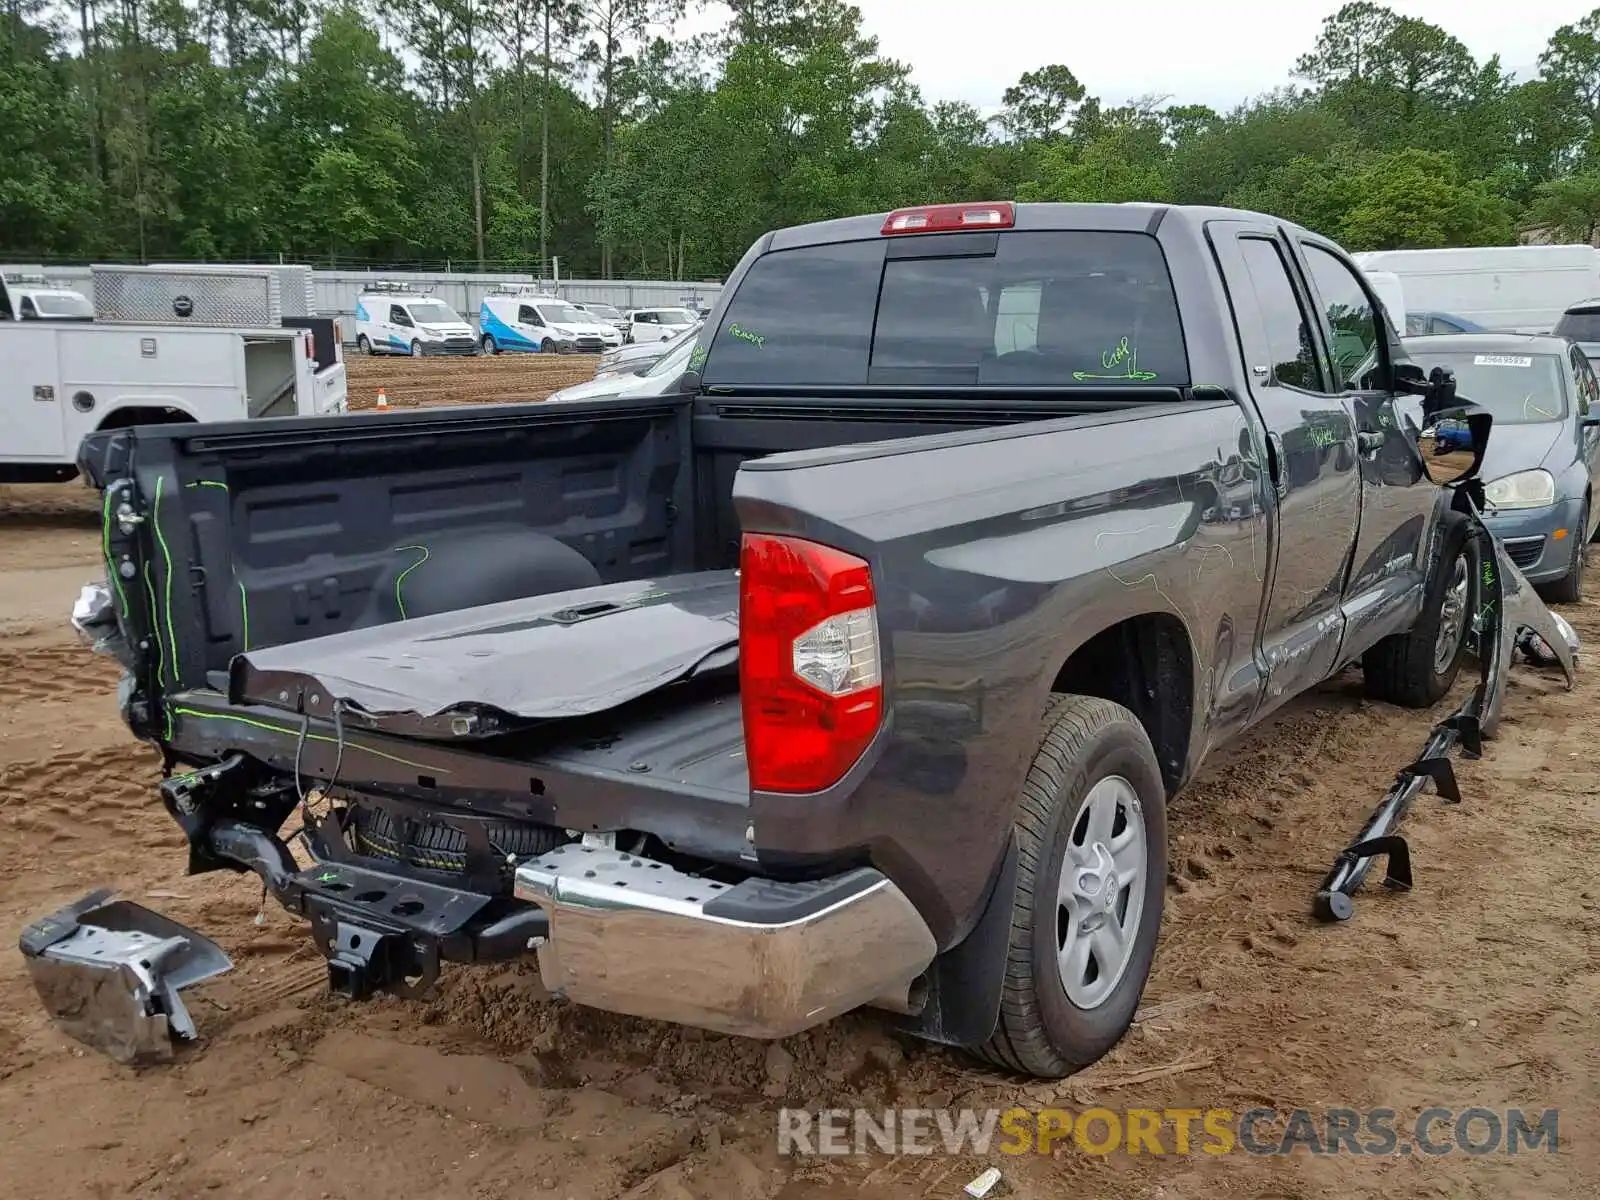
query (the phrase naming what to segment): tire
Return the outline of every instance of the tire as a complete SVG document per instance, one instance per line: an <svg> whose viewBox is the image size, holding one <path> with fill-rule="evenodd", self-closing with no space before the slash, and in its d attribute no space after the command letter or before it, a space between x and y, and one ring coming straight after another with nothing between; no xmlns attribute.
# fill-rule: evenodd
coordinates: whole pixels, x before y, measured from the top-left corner
<svg viewBox="0 0 1600 1200"><path fill-rule="evenodd" d="M1390 635L1368 650L1362 661L1367 696L1408 708L1428 708L1446 695L1455 683L1467 647L1467 633L1475 599L1476 547L1469 540L1466 518L1453 512L1443 517L1438 565L1428 581L1421 614L1410 632ZM1446 640L1454 647L1445 652Z"/></svg>
<svg viewBox="0 0 1600 1200"><path fill-rule="evenodd" d="M1574 539L1573 562L1568 574L1557 580L1540 586L1537 590L1549 601L1562 604L1577 604L1583 599L1583 582L1587 561L1587 548L1585 534L1588 528L1589 512L1587 502L1581 515L1578 527L1578 536Z"/></svg>
<svg viewBox="0 0 1600 1200"><path fill-rule="evenodd" d="M540 353L548 354L554 351L555 345L552 339L546 338L541 341L539 348Z"/></svg>
<svg viewBox="0 0 1600 1200"><path fill-rule="evenodd" d="M1130 1027L1153 962L1164 903L1167 847L1166 788L1149 737L1132 713L1120 705L1090 696L1053 695L1044 715L1044 736L1024 783L1014 828L1019 850L1018 873L998 1028L988 1042L970 1049L979 1058L1002 1069L1039 1078L1059 1078L1091 1065L1113 1048ZM1103 875L1074 866L1085 886L1073 889L1075 915L1056 899L1068 861L1104 863L1107 842L1133 857L1123 868L1134 879L1116 889L1106 889ZM1098 969L1106 928L1122 928L1128 945L1102 974ZM1074 965L1070 990L1057 956L1067 938L1084 949L1081 971ZM1110 838L1091 838L1091 818L1110 809ZM1143 835L1142 845L1124 841L1134 832Z"/></svg>
<svg viewBox="0 0 1600 1200"><path fill-rule="evenodd" d="M358 336L357 343L358 353L364 356L371 356L373 352L372 344L365 334Z"/></svg>
<svg viewBox="0 0 1600 1200"><path fill-rule="evenodd" d="M469 842L466 833L447 825L398 820L382 809L356 806L350 813L349 831L356 851L365 856L405 863L447 873L462 873L468 865ZM551 827L511 822L485 822L485 833L498 850L521 857L546 853L565 840L563 831Z"/></svg>
<svg viewBox="0 0 1600 1200"><path fill-rule="evenodd" d="M499 353L498 347L492 335L485 335L482 340L482 352L486 355L492 356Z"/></svg>
<svg viewBox="0 0 1600 1200"><path fill-rule="evenodd" d="M410 347L410 356L414 358L419 358L423 357L423 352L420 340L412 340Z"/></svg>

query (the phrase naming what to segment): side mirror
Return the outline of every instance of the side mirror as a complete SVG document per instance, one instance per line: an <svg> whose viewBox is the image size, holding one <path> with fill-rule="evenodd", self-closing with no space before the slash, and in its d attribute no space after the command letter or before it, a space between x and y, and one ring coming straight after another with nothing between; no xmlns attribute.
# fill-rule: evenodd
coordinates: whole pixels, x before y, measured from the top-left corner
<svg viewBox="0 0 1600 1200"><path fill-rule="evenodd" d="M1442 486L1457 483L1469 475L1477 464L1479 456L1474 449L1471 431L1466 421L1455 419L1445 419L1424 430L1417 436L1425 471L1431 481Z"/></svg>

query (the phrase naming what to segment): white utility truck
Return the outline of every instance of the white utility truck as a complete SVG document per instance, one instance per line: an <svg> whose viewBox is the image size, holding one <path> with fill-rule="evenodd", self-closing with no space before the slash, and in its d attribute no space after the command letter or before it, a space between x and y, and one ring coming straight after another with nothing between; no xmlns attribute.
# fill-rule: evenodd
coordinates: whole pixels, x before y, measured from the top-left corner
<svg viewBox="0 0 1600 1200"><path fill-rule="evenodd" d="M0 483L49 482L73 478L79 441L96 430L160 423L221 421L260 417L323 415L346 411L346 383L340 333L334 321L311 312L309 269L298 267L95 267L91 268L93 321L21 320L19 297L0 282Z"/></svg>

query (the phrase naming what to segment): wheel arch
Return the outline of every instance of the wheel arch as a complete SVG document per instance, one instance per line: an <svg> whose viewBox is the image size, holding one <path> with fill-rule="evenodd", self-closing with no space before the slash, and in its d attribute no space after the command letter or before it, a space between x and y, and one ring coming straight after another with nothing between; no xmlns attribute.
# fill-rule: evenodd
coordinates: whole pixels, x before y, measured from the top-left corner
<svg viewBox="0 0 1600 1200"><path fill-rule="evenodd" d="M196 415L180 402L144 397L113 405L102 417L96 428L96 432L133 427L139 425L194 423L198 420Z"/></svg>
<svg viewBox="0 0 1600 1200"><path fill-rule="evenodd" d="M1112 701L1130 710L1145 730L1156 753L1170 797L1186 778L1195 715L1197 666L1194 646L1182 621L1167 611L1148 611L1123 618L1083 639L1055 671L1048 693L1084 695Z"/></svg>

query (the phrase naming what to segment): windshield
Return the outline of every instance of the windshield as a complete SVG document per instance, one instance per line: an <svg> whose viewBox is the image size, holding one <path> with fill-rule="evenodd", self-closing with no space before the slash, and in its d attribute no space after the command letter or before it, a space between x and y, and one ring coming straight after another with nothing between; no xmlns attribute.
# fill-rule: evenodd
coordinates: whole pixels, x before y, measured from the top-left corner
<svg viewBox="0 0 1600 1200"><path fill-rule="evenodd" d="M1600 341L1600 310L1592 309L1566 312L1558 321L1553 331L1556 336L1562 336L1578 342L1589 342Z"/></svg>
<svg viewBox="0 0 1600 1200"><path fill-rule="evenodd" d="M1190 374L1174 293L1160 244L1143 232L1015 231L932 235L913 239L881 238L771 252L757 260L737 288L715 334L701 378L708 384L961 386L986 385L1039 388L1186 387ZM935 245L949 248L949 256L930 258L916 252Z"/></svg>
<svg viewBox="0 0 1600 1200"><path fill-rule="evenodd" d="M451 307L439 301L410 302L407 307L412 318L417 324L462 324L462 319Z"/></svg>
<svg viewBox="0 0 1600 1200"><path fill-rule="evenodd" d="M1532 424L1566 418L1568 409L1562 359L1555 355L1478 354L1470 353L1433 354L1412 352L1412 360L1426 372L1439 365L1455 373L1458 398L1480 405L1491 413L1496 424Z"/></svg>
<svg viewBox="0 0 1600 1200"><path fill-rule="evenodd" d="M36 307L41 316L81 319L91 319L94 314L93 305L84 297L76 293L66 292L42 292L31 295Z"/></svg>
<svg viewBox="0 0 1600 1200"><path fill-rule="evenodd" d="M536 307L546 325L561 324L592 324L592 317L564 302L555 301L553 302L541 302Z"/></svg>
<svg viewBox="0 0 1600 1200"><path fill-rule="evenodd" d="M667 326L683 326L695 323L700 319L697 315L685 309L662 309L658 311L660 323Z"/></svg>
<svg viewBox="0 0 1600 1200"><path fill-rule="evenodd" d="M685 370L696 339L691 330L667 343L668 350L662 357L645 370L639 373L640 377L648 378L673 373L681 373Z"/></svg>
<svg viewBox="0 0 1600 1200"><path fill-rule="evenodd" d="M586 306L586 311L592 316L607 321L615 321L620 319L620 314L617 309L608 305L591 303Z"/></svg>

